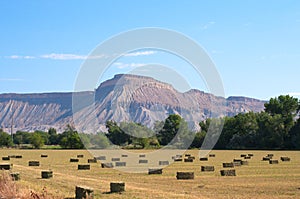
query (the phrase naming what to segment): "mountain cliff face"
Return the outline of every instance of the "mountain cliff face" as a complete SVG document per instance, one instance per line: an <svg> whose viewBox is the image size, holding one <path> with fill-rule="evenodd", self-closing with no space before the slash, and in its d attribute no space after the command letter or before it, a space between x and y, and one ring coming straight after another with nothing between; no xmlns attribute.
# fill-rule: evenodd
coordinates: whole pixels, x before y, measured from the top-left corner
<svg viewBox="0 0 300 199"><path fill-rule="evenodd" d="M67 124L74 124L78 130L89 132L93 132L101 130L105 130L105 122L108 120L114 120L118 122L125 121L132 121L141 123L151 127L156 120L163 120L170 114L174 113L179 114L187 120L191 128L197 128L196 124L200 121L209 117L230 116L249 111L260 112L264 107L264 101L243 97L230 97L226 99L194 89L184 93L180 93L170 85L148 77L132 75L115 75L113 79L108 80L104 82L93 92L84 92L73 94L79 99L75 105L75 109L72 110L72 99L73 93L53 93L31 94L0 94L0 127L9 132L12 123L14 131L19 130L33 131L34 130L46 130L51 127L57 128L61 132Z"/></svg>

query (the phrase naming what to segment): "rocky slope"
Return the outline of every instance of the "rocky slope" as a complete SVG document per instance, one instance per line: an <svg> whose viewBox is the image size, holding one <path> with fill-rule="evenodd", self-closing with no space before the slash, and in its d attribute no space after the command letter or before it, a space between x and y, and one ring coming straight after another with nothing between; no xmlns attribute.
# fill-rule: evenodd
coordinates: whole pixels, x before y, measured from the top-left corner
<svg viewBox="0 0 300 199"><path fill-rule="evenodd" d="M0 127L8 131L13 123L14 131L19 130L45 130L52 127L63 130L67 124L73 124L80 130L88 132L93 132L101 130L105 130L104 125L106 120L125 121L132 121L141 123L150 126L157 120L164 120L169 114L176 113L184 117L189 123L192 128L196 128L199 121L209 117L215 117L227 115L232 116L238 113L252 111L257 112L263 110L265 102L255 99L243 97L230 97L226 99L194 89L184 93L180 93L170 85L148 77L132 75L115 75L113 79L108 80L104 82L93 92L83 92L75 94L76 98L74 109L72 111L72 93L53 93L31 94L0 94Z"/></svg>

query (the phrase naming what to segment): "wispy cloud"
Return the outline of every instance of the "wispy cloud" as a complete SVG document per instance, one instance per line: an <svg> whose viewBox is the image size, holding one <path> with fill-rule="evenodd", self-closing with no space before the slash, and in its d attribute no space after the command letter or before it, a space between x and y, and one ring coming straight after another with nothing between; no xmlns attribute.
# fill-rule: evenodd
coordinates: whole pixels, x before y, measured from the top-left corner
<svg viewBox="0 0 300 199"><path fill-rule="evenodd" d="M201 27L202 30L205 30L216 24L216 22L212 21L209 22Z"/></svg>
<svg viewBox="0 0 300 199"><path fill-rule="evenodd" d="M129 57L140 56L146 56L151 55L157 53L156 51L137 51L139 52L128 53L123 56L125 56Z"/></svg>
<svg viewBox="0 0 300 199"><path fill-rule="evenodd" d="M16 78L0 78L0 81L3 81L1 82L6 81L24 81L24 79Z"/></svg>
<svg viewBox="0 0 300 199"><path fill-rule="evenodd" d="M115 62L113 65L120 69L128 68L132 68L141 67L146 65L148 64L142 63L129 63Z"/></svg>
<svg viewBox="0 0 300 199"><path fill-rule="evenodd" d="M289 93L288 94L288 95L300 97L300 92L291 92Z"/></svg>
<svg viewBox="0 0 300 199"><path fill-rule="evenodd" d="M43 59L62 60L77 60L96 59L107 58L110 56L104 54L100 55L92 56L76 54L60 53L51 53L49 54L45 54L37 56L31 56L27 55L25 56L21 55L17 55L5 56L6 59ZM150 55L154 54L157 52L155 51L140 51L136 52L128 53L124 54L125 57L147 56Z"/></svg>
<svg viewBox="0 0 300 199"><path fill-rule="evenodd" d="M40 58L47 59L62 60L82 60L87 59L87 56L83 55L69 54L62 54L53 53L49 54L45 54L40 56Z"/></svg>

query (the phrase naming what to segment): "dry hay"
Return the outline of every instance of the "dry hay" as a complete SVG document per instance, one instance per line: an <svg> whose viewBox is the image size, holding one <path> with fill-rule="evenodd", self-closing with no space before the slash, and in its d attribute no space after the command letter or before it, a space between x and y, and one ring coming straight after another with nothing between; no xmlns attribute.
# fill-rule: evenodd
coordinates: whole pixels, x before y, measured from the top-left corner
<svg viewBox="0 0 300 199"><path fill-rule="evenodd" d="M10 159L10 157L9 156L6 156L2 157L2 160L5 161L9 161Z"/></svg>
<svg viewBox="0 0 300 199"><path fill-rule="evenodd" d="M95 158L91 159L88 159L88 163L97 163L97 159Z"/></svg>
<svg viewBox="0 0 300 199"><path fill-rule="evenodd" d="M106 160L106 156L99 156L95 158L98 160Z"/></svg>
<svg viewBox="0 0 300 199"><path fill-rule="evenodd" d="M126 166L126 162L115 162L115 166L118 167L125 167Z"/></svg>
<svg viewBox="0 0 300 199"><path fill-rule="evenodd" d="M215 170L214 167L215 166L201 166L201 171L204 172L213 172Z"/></svg>
<svg viewBox="0 0 300 199"><path fill-rule="evenodd" d="M149 167L148 172L149 175L154 174L162 174L163 169L159 168L150 168Z"/></svg>
<svg viewBox="0 0 300 199"><path fill-rule="evenodd" d="M40 166L40 162L38 161L29 161L28 164L28 166Z"/></svg>
<svg viewBox="0 0 300 199"><path fill-rule="evenodd" d="M169 161L159 161L159 165L161 166L165 165L169 165Z"/></svg>
<svg viewBox="0 0 300 199"><path fill-rule="evenodd" d="M234 163L232 162L228 163L223 163L223 168L233 168L234 167Z"/></svg>
<svg viewBox="0 0 300 199"><path fill-rule="evenodd" d="M249 165L249 162L247 161L241 161L241 165Z"/></svg>
<svg viewBox="0 0 300 199"><path fill-rule="evenodd" d="M269 164L278 164L280 162L277 160L269 160Z"/></svg>
<svg viewBox="0 0 300 199"><path fill-rule="evenodd" d="M4 163L0 164L0 170L8 170L12 169L13 165L14 164L7 163Z"/></svg>
<svg viewBox="0 0 300 199"><path fill-rule="evenodd" d="M90 165L88 164L79 164L78 166L78 170L90 170Z"/></svg>
<svg viewBox="0 0 300 199"><path fill-rule="evenodd" d="M79 162L79 159L75 158L70 158L70 162Z"/></svg>
<svg viewBox="0 0 300 199"><path fill-rule="evenodd" d="M53 177L53 171L41 171L41 177L44 179L48 179Z"/></svg>
<svg viewBox="0 0 300 199"><path fill-rule="evenodd" d="M111 182L110 185L110 192L113 193L117 193L124 192L125 190L125 182Z"/></svg>
<svg viewBox="0 0 300 199"><path fill-rule="evenodd" d="M148 160L141 159L143 160L139 160L139 164L147 164L148 162Z"/></svg>
<svg viewBox="0 0 300 199"><path fill-rule="evenodd" d="M208 157L202 157L201 156L200 161L208 161Z"/></svg>
<svg viewBox="0 0 300 199"><path fill-rule="evenodd" d="M232 170L220 170L221 177L222 176L236 176L236 172L235 169L230 169Z"/></svg>
<svg viewBox="0 0 300 199"><path fill-rule="evenodd" d="M263 156L262 161L269 161L273 158L271 157L264 157Z"/></svg>
<svg viewBox="0 0 300 199"><path fill-rule="evenodd" d="M94 197L94 190L91 188L83 186L76 186L75 191L75 199L93 199Z"/></svg>
<svg viewBox="0 0 300 199"><path fill-rule="evenodd" d="M101 167L104 168L113 168L113 163L101 163Z"/></svg>
<svg viewBox="0 0 300 199"><path fill-rule="evenodd" d="M183 180L194 179L194 172L177 172L176 178L178 179L176 180Z"/></svg>
<svg viewBox="0 0 300 199"><path fill-rule="evenodd" d="M193 159L189 158L186 158L185 157L184 162L193 162Z"/></svg>
<svg viewBox="0 0 300 199"><path fill-rule="evenodd" d="M281 159L280 157L281 161L290 161L290 158L288 157L281 157Z"/></svg>

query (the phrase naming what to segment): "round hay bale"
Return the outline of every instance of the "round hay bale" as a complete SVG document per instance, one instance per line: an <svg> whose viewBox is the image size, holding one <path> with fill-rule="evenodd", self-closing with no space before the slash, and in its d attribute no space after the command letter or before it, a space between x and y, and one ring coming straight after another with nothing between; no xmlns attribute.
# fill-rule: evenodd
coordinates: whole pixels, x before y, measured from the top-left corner
<svg viewBox="0 0 300 199"><path fill-rule="evenodd" d="M252 154L248 154L249 157L253 157L255 155L251 153Z"/></svg>
<svg viewBox="0 0 300 199"><path fill-rule="evenodd" d="M125 190L125 182L111 182L110 185L110 192L113 193L117 193L124 192Z"/></svg>
<svg viewBox="0 0 300 199"><path fill-rule="evenodd" d="M22 155L15 155L15 158L18 159L22 159Z"/></svg>
<svg viewBox="0 0 300 199"><path fill-rule="evenodd" d="M80 154L76 156L78 157L76 158L83 158L85 156L81 154Z"/></svg>
<svg viewBox="0 0 300 199"><path fill-rule="evenodd" d="M213 172L215 170L214 167L215 166L201 166L201 171L204 172Z"/></svg>
<svg viewBox="0 0 300 199"><path fill-rule="evenodd" d="M163 169L161 168L149 168L148 171L149 176L150 175L155 174L162 174Z"/></svg>
<svg viewBox="0 0 300 199"><path fill-rule="evenodd" d="M112 158L111 161L116 162L116 161L120 161L120 158Z"/></svg>
<svg viewBox="0 0 300 199"><path fill-rule="evenodd" d="M146 155L144 154L140 154L139 157L142 158L146 157Z"/></svg>
<svg viewBox="0 0 300 199"><path fill-rule="evenodd" d="M194 179L194 172L177 172L177 175L176 176L177 180L185 180Z"/></svg>
<svg viewBox="0 0 300 199"><path fill-rule="evenodd" d="M124 154L122 154L121 157L128 157L128 155Z"/></svg>
<svg viewBox="0 0 300 199"><path fill-rule="evenodd" d="M47 158L49 156L46 154L41 154L41 158Z"/></svg>
<svg viewBox="0 0 300 199"><path fill-rule="evenodd" d="M243 158L245 159L251 159L251 156L247 156L245 157Z"/></svg>
<svg viewBox="0 0 300 199"><path fill-rule="evenodd" d="M267 154L267 157L273 157L275 155L273 154Z"/></svg>
<svg viewBox="0 0 300 199"><path fill-rule="evenodd" d="M41 177L44 179L48 179L53 177L53 171L41 171Z"/></svg>
<svg viewBox="0 0 300 199"><path fill-rule="evenodd" d="M209 154L209 157L215 157L217 155L213 154Z"/></svg>
<svg viewBox="0 0 300 199"><path fill-rule="evenodd" d="M248 155L244 154L241 154L240 157L246 157Z"/></svg>
<svg viewBox="0 0 300 199"><path fill-rule="evenodd" d="M221 176L236 176L236 172L235 169L231 169L233 170L220 170Z"/></svg>
<svg viewBox="0 0 300 199"><path fill-rule="evenodd" d="M76 186L75 191L75 199L93 199L94 197L94 193L93 189L89 188L90 187L80 186Z"/></svg>

